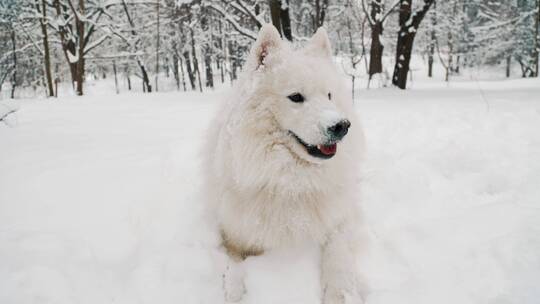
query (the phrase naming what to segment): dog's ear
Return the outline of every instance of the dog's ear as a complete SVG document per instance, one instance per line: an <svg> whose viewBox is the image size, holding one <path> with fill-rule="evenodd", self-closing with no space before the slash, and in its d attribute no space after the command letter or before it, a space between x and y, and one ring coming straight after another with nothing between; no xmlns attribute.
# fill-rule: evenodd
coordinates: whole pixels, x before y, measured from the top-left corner
<svg viewBox="0 0 540 304"><path fill-rule="evenodd" d="M310 55L328 57L330 58L332 55L332 51L330 42L326 30L321 26L312 37L304 49L305 53Z"/></svg>
<svg viewBox="0 0 540 304"><path fill-rule="evenodd" d="M268 55L272 54L279 51L282 47L283 42L278 31L273 25L269 24L264 24L261 28L259 32L258 37L251 49L250 56L250 65L254 71L258 67L266 65L268 62L264 59L267 59Z"/></svg>

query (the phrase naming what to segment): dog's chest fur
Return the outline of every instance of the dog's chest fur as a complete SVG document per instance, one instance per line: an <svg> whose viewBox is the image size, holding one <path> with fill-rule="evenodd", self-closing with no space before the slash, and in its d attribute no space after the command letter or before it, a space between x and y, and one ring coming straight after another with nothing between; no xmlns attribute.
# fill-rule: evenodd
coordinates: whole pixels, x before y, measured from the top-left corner
<svg viewBox="0 0 540 304"><path fill-rule="evenodd" d="M225 236L234 242L236 246L248 249L264 250L281 246L294 242L306 240L313 240L320 243L324 242L328 232L342 216L341 211L345 209L342 205L343 201L338 197L331 199L314 193L297 195L289 195L282 193L273 193L264 188L258 191L237 191L230 189L225 191L218 211L221 227Z"/></svg>

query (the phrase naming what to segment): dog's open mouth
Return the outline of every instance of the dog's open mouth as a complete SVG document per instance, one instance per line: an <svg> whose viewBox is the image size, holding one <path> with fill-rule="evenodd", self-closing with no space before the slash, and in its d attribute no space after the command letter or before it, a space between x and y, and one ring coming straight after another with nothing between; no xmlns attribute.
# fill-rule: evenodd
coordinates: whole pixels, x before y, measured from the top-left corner
<svg viewBox="0 0 540 304"><path fill-rule="evenodd" d="M309 144L304 141L294 133L291 131L289 131L291 135L295 138L297 142L305 148L308 154L314 157L325 159L331 158L336 154L337 150L337 143L330 143L326 144L314 145Z"/></svg>

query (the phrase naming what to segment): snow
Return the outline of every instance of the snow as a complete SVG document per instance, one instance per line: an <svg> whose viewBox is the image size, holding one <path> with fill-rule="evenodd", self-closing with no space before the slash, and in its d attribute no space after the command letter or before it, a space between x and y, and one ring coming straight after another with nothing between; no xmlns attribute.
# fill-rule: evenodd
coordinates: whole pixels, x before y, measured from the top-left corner
<svg viewBox="0 0 540 304"><path fill-rule="evenodd" d="M0 125L0 303L223 303L221 275L226 259L218 247L219 241L212 224L207 221L198 191L200 185L199 152L207 123L224 91L220 89L211 93L173 93L102 95L43 100L24 100L17 115L17 125ZM538 303L540 276L540 97L540 86L537 80L470 82L416 82L411 90L383 89L357 91L356 106L366 133L367 151L363 174L362 204L372 239L366 256L361 259L363 275L370 290L366 302L370 304L391 303ZM248 258L245 265L247 291L243 303L319 303L318 254L313 244L301 244L296 248L278 250L259 257Z"/></svg>
<svg viewBox="0 0 540 304"><path fill-rule="evenodd" d="M379 35L379 39L380 43L382 46L386 46L386 41L384 37L382 36L384 35Z"/></svg>
<svg viewBox="0 0 540 304"><path fill-rule="evenodd" d="M13 117L15 117L15 112L20 108L20 104L18 102L14 101L0 101L0 122L2 122L8 124L13 123L12 118Z"/></svg>
<svg viewBox="0 0 540 304"><path fill-rule="evenodd" d="M74 54L70 51L69 50L66 52L69 62L72 64L77 63L79 60L79 56L78 52L75 54Z"/></svg>

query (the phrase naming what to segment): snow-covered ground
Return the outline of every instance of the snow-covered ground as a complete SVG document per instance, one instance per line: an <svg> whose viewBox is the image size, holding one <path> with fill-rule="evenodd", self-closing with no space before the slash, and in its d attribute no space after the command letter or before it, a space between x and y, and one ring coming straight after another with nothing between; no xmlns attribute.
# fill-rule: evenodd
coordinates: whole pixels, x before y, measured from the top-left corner
<svg viewBox="0 0 540 304"><path fill-rule="evenodd" d="M205 220L198 190L200 185L199 150L207 123L223 91L210 93L177 93L102 95L62 98L58 100L24 100L9 126L0 122L0 303L223 303L221 279L225 258L218 248L218 237ZM361 90L357 92L356 104L365 129L367 146L361 203L373 238L361 269L371 290L366 303L534 304L540 300L540 142L540 82L536 80L436 83L415 83L414 89L404 92L393 89ZM308 245L250 258L246 261L246 283L248 291L243 303L319 303L319 287L316 250Z"/></svg>

